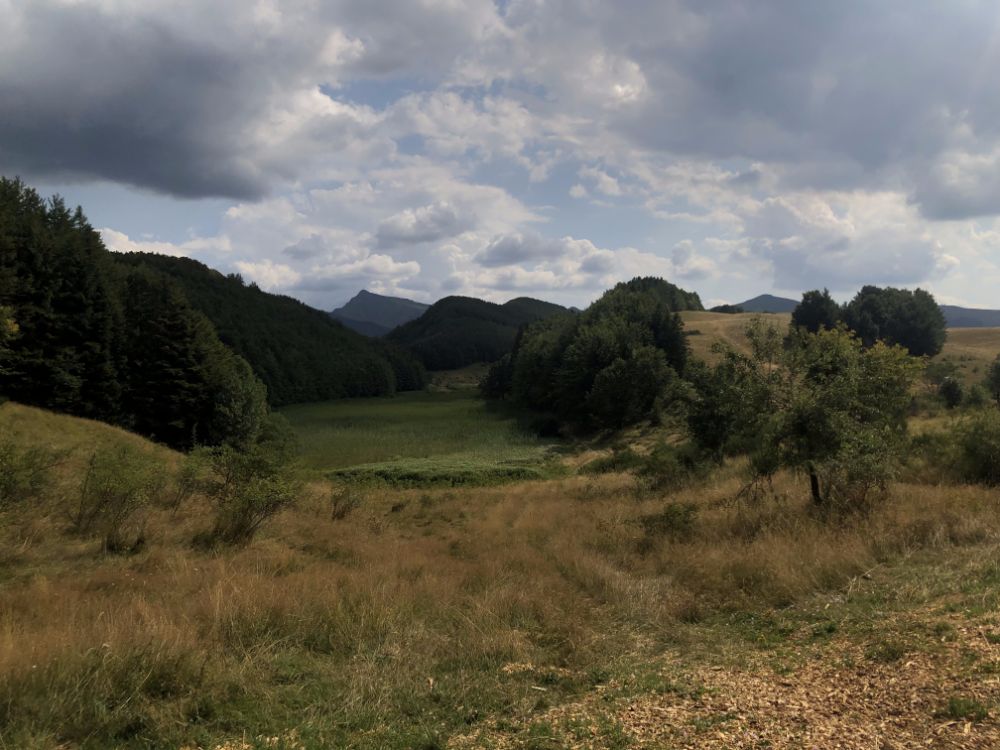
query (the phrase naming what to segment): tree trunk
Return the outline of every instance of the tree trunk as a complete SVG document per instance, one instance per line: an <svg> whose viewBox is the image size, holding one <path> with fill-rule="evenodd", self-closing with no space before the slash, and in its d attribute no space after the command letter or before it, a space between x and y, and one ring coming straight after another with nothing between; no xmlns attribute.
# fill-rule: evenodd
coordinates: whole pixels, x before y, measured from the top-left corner
<svg viewBox="0 0 1000 750"><path fill-rule="evenodd" d="M819 478L814 469L810 468L809 471L812 499L814 504L819 505L823 505L823 498L820 489L820 485Z"/></svg>

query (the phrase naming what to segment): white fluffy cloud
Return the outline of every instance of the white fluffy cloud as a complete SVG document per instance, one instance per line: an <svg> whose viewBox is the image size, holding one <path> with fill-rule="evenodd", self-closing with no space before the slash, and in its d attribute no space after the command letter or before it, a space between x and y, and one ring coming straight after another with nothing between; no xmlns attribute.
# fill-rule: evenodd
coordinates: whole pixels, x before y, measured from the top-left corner
<svg viewBox="0 0 1000 750"><path fill-rule="evenodd" d="M642 273L667 274L715 299L824 286L848 292L862 283L924 284L954 300L990 304L983 281L999 277L1000 155L1000 11L986 1L944 6L927 0L892 0L881 4L630 0L619 2L447 0L216 1L0 0L6 26L0 66L0 170L73 191L87 207L87 184L108 180L168 197L144 200L227 198L232 204L213 226L135 237L109 207L99 218L108 246L189 255L325 307L359 286L406 291L427 299L455 290L497 297L525 291L583 305L610 281Z"/></svg>

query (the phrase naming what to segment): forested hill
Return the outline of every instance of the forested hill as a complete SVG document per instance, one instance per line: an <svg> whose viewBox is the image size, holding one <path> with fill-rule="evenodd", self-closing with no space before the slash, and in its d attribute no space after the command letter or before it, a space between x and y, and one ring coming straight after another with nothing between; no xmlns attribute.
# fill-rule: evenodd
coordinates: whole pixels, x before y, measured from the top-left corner
<svg viewBox="0 0 1000 750"><path fill-rule="evenodd" d="M327 314L289 297L266 293L253 285L246 285L238 275L226 276L194 260L146 253L128 253L113 257L123 266L144 267L166 275L180 286L192 305L210 319L223 342L247 360L257 375L266 384L269 402L274 406L344 397L386 395L398 390L420 389L425 385L425 372L413 356L394 345L369 339L345 327Z"/></svg>
<svg viewBox="0 0 1000 750"><path fill-rule="evenodd" d="M117 424L178 448L250 440L258 431L267 410L263 386L245 361L222 343L207 318L193 308L178 286L161 274L117 265L79 208L72 212L58 197L47 201L20 181L0 178L0 394L27 404Z"/></svg>
<svg viewBox="0 0 1000 750"><path fill-rule="evenodd" d="M393 329L420 316L428 309L429 305L408 299L375 294L362 289L358 294L341 307L329 314L351 329L368 336L381 336Z"/></svg>
<svg viewBox="0 0 1000 750"><path fill-rule="evenodd" d="M393 330L386 338L412 351L429 370L457 369L476 362L494 362L511 351L518 331L524 325L568 311L559 305L529 298L517 298L502 305L468 297L453 296L444 298L433 305L420 317Z"/></svg>
<svg viewBox="0 0 1000 750"><path fill-rule="evenodd" d="M662 279L649 277L618 284L580 314L555 316L527 327L519 337L512 352L495 363L480 387L486 396L507 397L536 412L553 416L558 423L585 429L618 428L650 417L657 401L685 369L689 349L678 310L702 310L700 298Z"/></svg>

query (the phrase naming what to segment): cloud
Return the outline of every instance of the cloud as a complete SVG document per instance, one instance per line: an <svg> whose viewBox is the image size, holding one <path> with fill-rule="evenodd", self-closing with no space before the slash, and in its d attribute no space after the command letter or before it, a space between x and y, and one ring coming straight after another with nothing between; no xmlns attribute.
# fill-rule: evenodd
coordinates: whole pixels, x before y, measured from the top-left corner
<svg viewBox="0 0 1000 750"><path fill-rule="evenodd" d="M556 259L568 254L571 250L569 244L571 240L554 240L546 239L537 234L525 235L517 233L494 238L477 258L478 262L484 267L498 267L515 265L522 263Z"/></svg>
<svg viewBox="0 0 1000 750"><path fill-rule="evenodd" d="M301 275L289 266L282 264L277 264L269 260L257 261L259 262L237 261L233 264L243 276L258 284L262 288L266 290L279 290L294 285L300 281Z"/></svg>
<svg viewBox="0 0 1000 750"><path fill-rule="evenodd" d="M143 252L180 257L187 257L209 253L218 254L228 254L232 249L227 237L197 238L181 243L175 243L145 239L141 240L134 240L124 233L110 228L102 228L98 230L104 244L109 250L120 253L131 252Z"/></svg>
<svg viewBox="0 0 1000 750"><path fill-rule="evenodd" d="M475 216L463 216L453 205L443 202L414 209L407 209L380 222L376 234L377 244L381 249L401 244L413 244L437 241L454 236L472 227L475 223Z"/></svg>
<svg viewBox="0 0 1000 750"><path fill-rule="evenodd" d="M745 285L796 290L815 286L848 289L861 283L937 284L954 298L995 276L989 238L1000 229L1000 46L1000 11L985 1L944 5L930 0L824 3L626 0L620 2L400 0L260 1L0 0L5 27L0 66L0 170L64 188L117 182L162 201L223 197L231 207L204 227L175 226L153 240L132 241L142 231L97 201L106 244L195 257L232 271L242 263L265 284L325 307L330 290L355 282L418 291L427 298L450 289L493 295L523 287L580 304L603 284L635 273L661 273L705 288L706 297L724 298Z"/></svg>

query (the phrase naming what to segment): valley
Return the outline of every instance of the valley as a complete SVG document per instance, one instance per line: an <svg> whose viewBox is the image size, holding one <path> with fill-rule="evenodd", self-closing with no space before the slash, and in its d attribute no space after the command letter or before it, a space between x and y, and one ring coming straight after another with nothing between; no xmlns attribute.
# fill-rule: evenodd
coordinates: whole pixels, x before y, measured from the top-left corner
<svg viewBox="0 0 1000 750"><path fill-rule="evenodd" d="M834 528L810 509L799 478L788 472L775 477L774 499L738 500L746 468L736 457L704 477L658 485L655 473L600 463L630 445L642 455L671 428L651 428L567 447L532 436L465 387L382 398L299 405L282 410L300 439L303 489L297 502L243 549L201 550L190 543L211 517L206 498L193 497L177 510L153 503L143 514L145 548L130 555L100 555L94 541L66 536L64 510L93 445L133 444L174 473L181 456L106 425L7 403L0 407L0 429L20 442L69 451L40 506L4 511L0 628L0 728L7 747L240 748L693 748L926 746L984 748L1000 741L1000 587L1000 510L994 490L954 480L924 483L918 464L904 470L886 502ZM457 486L421 477L330 476L335 470L447 459L473 465L481 473L514 460L545 463L548 473L529 482L494 476ZM985 360L1000 349L1000 337L980 332L956 336L945 355ZM692 312L684 317L706 339L741 340L735 317Z"/></svg>

